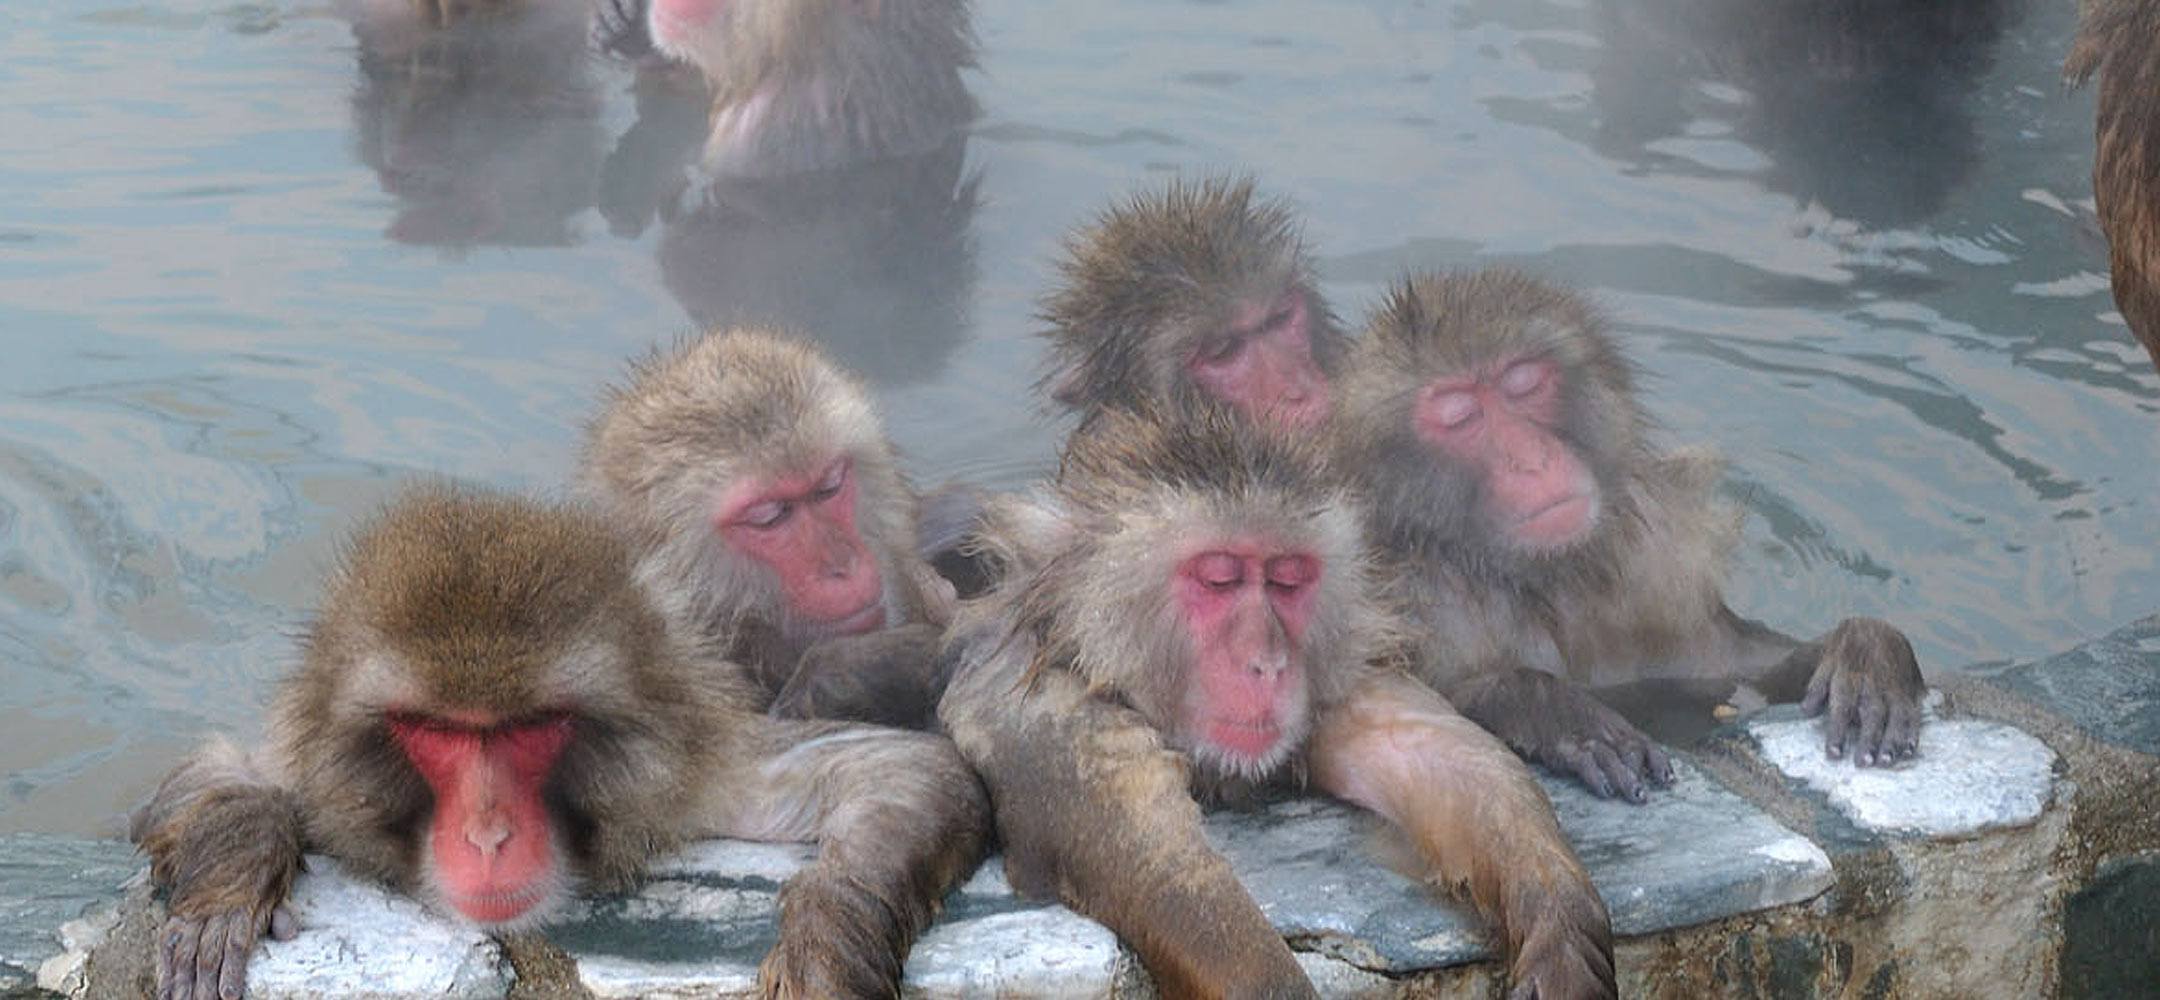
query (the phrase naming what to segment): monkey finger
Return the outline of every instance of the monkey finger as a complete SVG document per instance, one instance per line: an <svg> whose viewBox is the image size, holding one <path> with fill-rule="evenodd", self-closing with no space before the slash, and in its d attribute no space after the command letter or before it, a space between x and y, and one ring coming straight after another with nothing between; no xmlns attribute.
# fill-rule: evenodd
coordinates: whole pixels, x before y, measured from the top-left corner
<svg viewBox="0 0 2160 1000"><path fill-rule="evenodd" d="M1843 758L1849 749L1848 745L1858 726L1857 710L1854 694L1849 683L1834 683L1830 685L1827 708L1824 717L1826 754L1833 759Z"/></svg>
<svg viewBox="0 0 2160 1000"><path fill-rule="evenodd" d="M204 920L197 950L193 958L195 967L192 1000L218 1000L220 980L233 913L220 913Z"/></svg>
<svg viewBox="0 0 2160 1000"><path fill-rule="evenodd" d="M1611 798L1614 793L1613 787L1593 754L1587 747L1578 744L1564 748L1560 752L1567 766L1588 789L1599 798Z"/></svg>
<svg viewBox="0 0 2160 1000"><path fill-rule="evenodd" d="M1661 787L1670 786L1675 780L1675 771L1667 754L1656 743L1646 739L1641 742L1640 747L1641 754L1640 771L1653 783Z"/></svg>
<svg viewBox="0 0 2160 1000"><path fill-rule="evenodd" d="M1916 749L1919 721L1919 712L1913 704L1901 699L1890 705L1884 743L1895 760L1904 760L1912 757Z"/></svg>
<svg viewBox="0 0 2160 1000"><path fill-rule="evenodd" d="M155 993L157 1000L166 1000L170 995L174 963L172 956L180 938L180 932L174 921L168 919L161 930L159 940L153 950L154 955Z"/></svg>
<svg viewBox="0 0 2160 1000"><path fill-rule="evenodd" d="M181 920L176 935L169 940L171 951L170 978L161 996L170 1000L192 1000L194 993L197 947L202 928L201 922L193 920Z"/></svg>
<svg viewBox="0 0 2160 1000"><path fill-rule="evenodd" d="M1605 773L1612 787L1616 789L1621 797L1632 803L1640 804L1647 799L1642 777L1606 742L1601 741L1592 744L1591 752L1601 770Z"/></svg>
<svg viewBox="0 0 2160 1000"><path fill-rule="evenodd" d="M231 919L218 984L219 1000L239 1000L245 994L249 959L269 918L236 912Z"/></svg>
<svg viewBox="0 0 2160 1000"><path fill-rule="evenodd" d="M268 923L268 936L279 941L289 941L296 937L300 929L299 921L286 906L278 906L272 910Z"/></svg>
<svg viewBox="0 0 2160 1000"><path fill-rule="evenodd" d="M1860 711L1861 726L1854 756L1859 766L1871 766L1889 763L1889 756L1884 741L1884 733L1888 719L1888 707L1879 694L1871 694L1863 700Z"/></svg>
<svg viewBox="0 0 2160 1000"><path fill-rule="evenodd" d="M1831 671L1818 669L1810 680L1801 704L1801 712L1808 717L1813 717L1822 713L1826 707L1830 686Z"/></svg>

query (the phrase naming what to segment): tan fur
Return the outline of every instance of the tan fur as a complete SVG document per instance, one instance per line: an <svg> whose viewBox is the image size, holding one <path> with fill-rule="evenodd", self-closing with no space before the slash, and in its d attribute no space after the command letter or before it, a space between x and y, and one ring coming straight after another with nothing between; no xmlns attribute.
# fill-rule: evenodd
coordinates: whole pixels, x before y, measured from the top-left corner
<svg viewBox="0 0 2160 1000"><path fill-rule="evenodd" d="M913 549L916 503L866 389L807 344L766 330L718 330L656 353L633 366L625 385L610 390L589 429L581 467L584 486L618 524L633 532L642 545L637 571L678 636L713 658L744 664L772 696L817 635L791 617L768 570L723 545L711 527L717 499L743 479L814 475L837 456L850 458L859 487L855 526L876 558L888 601L888 625L916 623L949 613L941 581Z"/></svg>
<svg viewBox="0 0 2160 1000"><path fill-rule="evenodd" d="M1320 296L1289 204L1257 196L1250 178L1210 177L1136 194L1067 237L1058 267L1061 284L1041 302L1050 359L1040 385L1053 400L1087 418L1106 408L1154 408L1185 414L1210 405L1185 375L1183 365L1205 340L1227 327L1236 308L1273 301L1291 286L1303 287L1309 297L1314 361L1324 373L1333 374L1345 345L1338 324Z"/></svg>
<svg viewBox="0 0 2160 1000"><path fill-rule="evenodd" d="M180 921L215 919L221 907L263 913L283 899L304 844L363 874L428 899L435 893L425 835L434 806L430 789L389 737L386 713L459 714L509 721L560 711L572 719L573 737L549 778L547 802L561 860L575 886L618 887L636 878L652 857L691 837L759 833L823 844L818 860L783 891L782 936L761 972L771 995L890 995L909 944L979 854L988 821L982 791L952 745L932 736L837 723L773 720L758 712L762 699L734 668L714 669L677 642L633 574L636 552L596 513L445 487L413 489L355 536L326 591L323 610L303 641L303 663L274 701L269 744L253 759L220 742L181 767L137 817L135 830ZM216 968L218 956L185 954L168 962ZM224 961L244 963L251 936ZM799 816L776 827L762 818Z"/></svg>
<svg viewBox="0 0 2160 1000"><path fill-rule="evenodd" d="M2086 0L2079 30L2065 64L2065 74L2077 85L2099 76L2093 185L2102 225L2109 242L2113 296L2133 334L2160 365L2160 106L2154 103L2160 91L2160 50L2153 41L2160 36L2160 3L2153 0Z"/></svg>
<svg viewBox="0 0 2160 1000"><path fill-rule="evenodd" d="M1560 836L1549 806L1521 763L1423 687L1378 663L1403 640L1385 612L1359 534L1359 510L1315 449L1214 410L1172 419L1108 409L1070 439L1057 479L1031 496L1001 498L986 514L982 547L1009 570L999 590L964 606L951 634L960 664L940 717L990 787L1014 885L1054 896L1111 927L1138 952L1166 996L1309 995L1311 990L1286 947L1202 833L1198 803L1268 784L1301 784L1309 745L1322 787L1376 809L1421 840L1437 883L1469 882L1481 910L1504 926L1523 982L1543 984L1554 997L1611 995L1610 937L1603 908ZM1181 731L1178 713L1193 655L1172 609L1171 577L1180 558L1220 539L1258 540L1318 555L1324 569L1301 652L1318 732L1268 768L1234 767Z"/></svg>

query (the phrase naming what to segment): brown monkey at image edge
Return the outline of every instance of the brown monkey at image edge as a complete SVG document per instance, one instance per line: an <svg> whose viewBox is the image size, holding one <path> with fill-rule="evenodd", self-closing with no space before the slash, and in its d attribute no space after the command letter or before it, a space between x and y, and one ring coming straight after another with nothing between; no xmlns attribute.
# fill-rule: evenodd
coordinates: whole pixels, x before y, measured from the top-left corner
<svg viewBox="0 0 2160 1000"><path fill-rule="evenodd" d="M943 684L937 653L943 626L951 614L952 590L915 551L916 503L866 389L806 343L762 330L718 330L656 353L633 367L624 384L609 391L589 430L582 466L585 486L617 524L643 542L637 571L680 639L708 656L747 666L779 716L851 719L922 728L931 722Z"/></svg>
<svg viewBox="0 0 2160 1000"><path fill-rule="evenodd" d="M2160 113L2154 102L2160 89L2160 0L2086 0L2078 32L2063 70L2074 86L2099 76L2093 187L2102 227L2109 243L2112 294L2124 320L2156 364L2160 366Z"/></svg>
<svg viewBox="0 0 2160 1000"><path fill-rule="evenodd" d="M169 893L169 918L156 943L157 996L193 1000L241 995L249 956L310 850L492 932L540 924L571 891L619 887L637 878L651 858L693 837L819 842L818 858L781 888L778 939L760 967L760 993L775 997L892 996L907 951L950 887L976 863L988 826L983 790L949 742L926 734L840 723L775 720L759 713L748 681L728 664L693 660L633 579L633 553L596 514L438 486L410 491L355 535L302 644L302 666L279 688L264 744L251 753L219 740L174 771L134 819L133 836L151 857L154 882Z"/></svg>
<svg viewBox="0 0 2160 1000"><path fill-rule="evenodd" d="M1866 765L1889 765L1915 753L1925 685L1909 643L1896 628L1873 618L1846 619L1817 641L1801 642L1734 614L1720 596L1730 548L1738 538L1739 513L1715 495L1721 465L1704 452L1658 450L1650 420L1637 403L1632 368L1606 331L1606 320L1584 298L1532 277L1498 271L1414 276L1397 285L1354 347L1338 386L1337 458L1360 478L1372 502L1371 540L1390 561L1422 641L1419 669L1464 712L1533 760L1578 777L1595 792L1641 801L1647 785L1670 781L1669 764L1653 743L1586 691L1654 678L1728 694L1741 681L1772 701L1801 701L1809 714L1822 714L1827 752Z"/></svg>
<svg viewBox="0 0 2160 1000"><path fill-rule="evenodd" d="M1614 996L1609 916L1525 764L1429 688L1387 664L1394 626L1375 592L1355 501L1329 477L1317 440L1294 442L1218 412L1179 420L1103 411L1070 440L1055 484L990 503L980 540L1010 572L986 598L963 605L951 640L960 661L939 715L989 787L1011 881L1023 891L1053 897L1108 926L1138 953L1164 996L1314 996L1288 946L1204 835L1199 802L1238 797L1260 785L1309 786L1379 814L1408 842L1419 877L1442 891L1462 890L1497 931L1516 997L1571 998Z"/></svg>

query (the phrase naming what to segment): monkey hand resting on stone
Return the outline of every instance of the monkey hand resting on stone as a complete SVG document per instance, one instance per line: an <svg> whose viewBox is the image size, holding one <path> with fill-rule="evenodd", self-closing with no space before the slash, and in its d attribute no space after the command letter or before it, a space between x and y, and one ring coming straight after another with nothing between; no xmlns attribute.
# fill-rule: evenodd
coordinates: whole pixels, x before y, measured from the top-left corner
<svg viewBox="0 0 2160 1000"><path fill-rule="evenodd" d="M1739 514L1715 496L1720 466L1704 453L1661 451L1650 439L1650 421L1636 400L1632 372L1595 308L1579 296L1526 275L1497 271L1413 276L1398 285L1355 345L1339 384L1333 431L1339 465L1362 479L1372 505L1370 540L1389 560L1424 645L1418 668L1463 711L1533 760L1581 779L1593 792L1642 801L1648 785L1670 782L1670 762L1636 727L1587 692L1652 677L1726 696L1741 681L1772 701L1801 701L1806 712L1822 715L1827 753L1866 765L1890 765L1915 753L1925 685L1910 644L1894 626L1872 618L1848 618L1819 639L1803 643L1733 613L1721 596L1729 550L1738 538Z"/></svg>
<svg viewBox="0 0 2160 1000"><path fill-rule="evenodd" d="M1615 996L1608 912L1559 830L1550 804L1522 761L1423 684L1383 662L1393 628L1374 591L1356 503L1328 477L1316 439L1295 442L1219 412L1186 420L1104 411L1070 440L1055 484L991 503L981 541L1010 572L989 596L963 606L952 639L959 662L939 715L990 789L1010 879L1021 891L1050 896L1107 925L1138 953L1165 997L1315 995L1287 945L1203 834L1200 803L1265 784L1302 784L1378 813L1414 848L1420 877L1442 891L1463 890L1503 944L1514 998L1590 998Z"/></svg>
<svg viewBox="0 0 2160 1000"><path fill-rule="evenodd" d="M280 687L262 746L249 753L221 740L181 765L134 818L132 836L151 857L153 880L168 893L170 916L154 946L158 996L188 1000L241 995L249 958L309 849L490 931L540 924L575 889L618 887L636 878L654 856L695 837L818 842L818 857L780 891L779 936L760 967L760 992L767 997L894 996L906 953L949 889L975 865L988 830L987 803L978 781L949 741L926 734L852 724L770 719L743 673L683 649L634 576L634 551L596 514L455 488L412 489L355 536L303 641L302 664Z"/></svg>

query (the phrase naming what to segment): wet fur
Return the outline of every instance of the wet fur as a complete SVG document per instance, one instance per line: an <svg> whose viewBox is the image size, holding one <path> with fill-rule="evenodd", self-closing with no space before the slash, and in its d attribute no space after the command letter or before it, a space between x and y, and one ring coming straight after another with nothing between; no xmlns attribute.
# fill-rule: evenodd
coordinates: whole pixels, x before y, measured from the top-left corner
<svg viewBox="0 0 2160 1000"><path fill-rule="evenodd" d="M1211 177L1196 181L1175 181L1163 189L1136 194L1069 236L1058 264L1059 284L1042 302L1039 317L1047 325L1048 362L1038 388L1058 403L1087 417L1107 408L1153 408L1185 414L1214 407L1184 373L1184 364L1203 338L1224 328L1236 306L1257 299L1267 302L1295 283L1309 295L1312 352L1317 367L1332 377L1347 346L1338 324L1319 295L1293 210L1286 202L1257 196L1249 178Z"/></svg>

